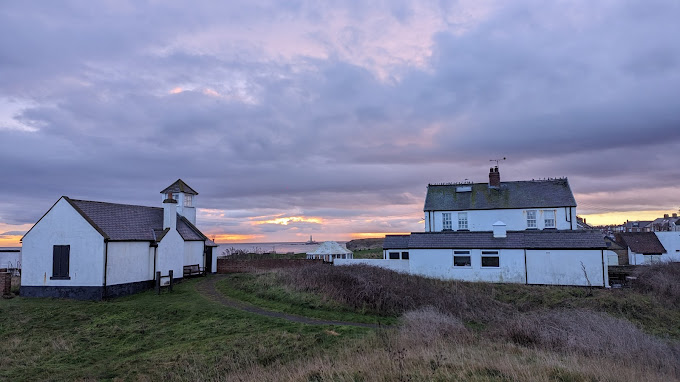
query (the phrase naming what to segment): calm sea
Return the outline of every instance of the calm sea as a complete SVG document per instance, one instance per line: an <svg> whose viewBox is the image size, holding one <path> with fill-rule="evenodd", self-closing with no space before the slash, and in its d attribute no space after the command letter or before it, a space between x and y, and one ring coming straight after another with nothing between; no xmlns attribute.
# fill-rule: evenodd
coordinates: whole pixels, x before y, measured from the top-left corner
<svg viewBox="0 0 680 382"><path fill-rule="evenodd" d="M320 244L306 244L303 242L271 242L267 243L233 243L219 244L219 247L212 252L221 255L226 250L235 249L255 253L270 252L274 252L282 254L291 253L305 253L313 251L318 248ZM338 243L344 246L346 242L344 241L338 241Z"/></svg>

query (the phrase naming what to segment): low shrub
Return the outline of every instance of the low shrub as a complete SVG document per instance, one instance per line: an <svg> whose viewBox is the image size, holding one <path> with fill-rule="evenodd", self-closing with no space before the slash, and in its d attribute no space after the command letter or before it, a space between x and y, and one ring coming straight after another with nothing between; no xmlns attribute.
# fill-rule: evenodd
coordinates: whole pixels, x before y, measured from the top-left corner
<svg viewBox="0 0 680 382"><path fill-rule="evenodd" d="M637 278L635 285L634 283L635 288L645 292L649 292L677 306L680 306L680 263L676 262L653 264L648 266L640 267L636 270L635 275Z"/></svg>
<svg viewBox="0 0 680 382"><path fill-rule="evenodd" d="M612 358L622 362L646 365L655 370L662 370L680 377L680 346L676 343L669 343L645 333L627 320L615 318L606 314L576 309L556 310L529 313L519 316L496 329L495 335L505 338L517 344L565 353L577 353L582 355Z"/></svg>
<svg viewBox="0 0 680 382"><path fill-rule="evenodd" d="M484 323L501 320L511 314L513 310L509 305L495 300L470 284L456 281L443 281L412 275L403 274L381 268L362 265L335 267L320 264L296 268L276 270L276 281L296 290L301 291L318 293L326 298L357 309L383 315L398 316L408 311L431 307L439 311L456 317L466 322L480 322Z"/></svg>

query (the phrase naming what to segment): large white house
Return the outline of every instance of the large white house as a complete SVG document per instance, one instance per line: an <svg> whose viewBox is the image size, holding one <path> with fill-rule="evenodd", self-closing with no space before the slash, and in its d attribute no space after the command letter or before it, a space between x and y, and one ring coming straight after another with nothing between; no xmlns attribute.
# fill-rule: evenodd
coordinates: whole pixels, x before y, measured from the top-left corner
<svg viewBox="0 0 680 382"><path fill-rule="evenodd" d="M425 232L454 231L488 231L496 221L503 221L509 230L577 230L576 203L566 178L540 180L501 182L498 167L490 168L489 183L429 184L424 206Z"/></svg>
<svg viewBox="0 0 680 382"><path fill-rule="evenodd" d="M608 286L607 258L609 254L601 232L576 229L576 204L567 179L538 180L515 182L500 182L500 174L496 166L490 170L489 183L473 183L429 185L425 203L425 232L402 235L387 235L383 243L383 260L335 260L335 265L368 264L408 273L443 279L534 284Z"/></svg>
<svg viewBox="0 0 680 382"><path fill-rule="evenodd" d="M172 269L174 279L182 278L184 266L195 265L209 273L216 271L216 257L211 254L215 244L196 228L195 196L199 194L180 179L161 192L163 196L163 208L71 199L65 195L61 197L22 238L22 270L21 295L35 297L61 297L93 300L130 294L153 287L157 270L165 277Z"/></svg>

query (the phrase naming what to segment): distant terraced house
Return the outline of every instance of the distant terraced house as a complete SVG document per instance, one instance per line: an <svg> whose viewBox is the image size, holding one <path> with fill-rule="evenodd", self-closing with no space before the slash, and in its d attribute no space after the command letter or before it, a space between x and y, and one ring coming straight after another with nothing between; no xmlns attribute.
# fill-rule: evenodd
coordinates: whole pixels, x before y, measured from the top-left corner
<svg viewBox="0 0 680 382"><path fill-rule="evenodd" d="M568 180L564 178L540 180L501 182L498 166L490 169L489 183L429 184L424 206L425 231L406 235L387 235L383 243L383 260L335 260L336 265L363 263L436 278L475 281L538 284L608 286L607 257L616 255L608 251L602 234L598 231L577 229L576 204Z"/></svg>
<svg viewBox="0 0 680 382"><path fill-rule="evenodd" d="M194 205L197 192L180 179L162 191L163 208L72 199L66 196L61 197L22 238L22 260L23 264L20 295L32 297L56 297L94 300L131 294L153 287L157 271L166 277L172 269L174 279L182 279L187 266L209 273L216 271L216 256L212 256L212 250L216 245L196 227L196 211Z"/></svg>

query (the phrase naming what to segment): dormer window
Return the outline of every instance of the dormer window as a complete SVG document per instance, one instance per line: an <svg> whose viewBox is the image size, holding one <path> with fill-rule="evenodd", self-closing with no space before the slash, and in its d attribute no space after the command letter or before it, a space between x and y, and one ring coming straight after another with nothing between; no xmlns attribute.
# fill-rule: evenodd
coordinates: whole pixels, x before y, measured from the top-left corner
<svg viewBox="0 0 680 382"><path fill-rule="evenodd" d="M184 206L187 207L192 207L192 199L193 195L185 194L184 197Z"/></svg>

